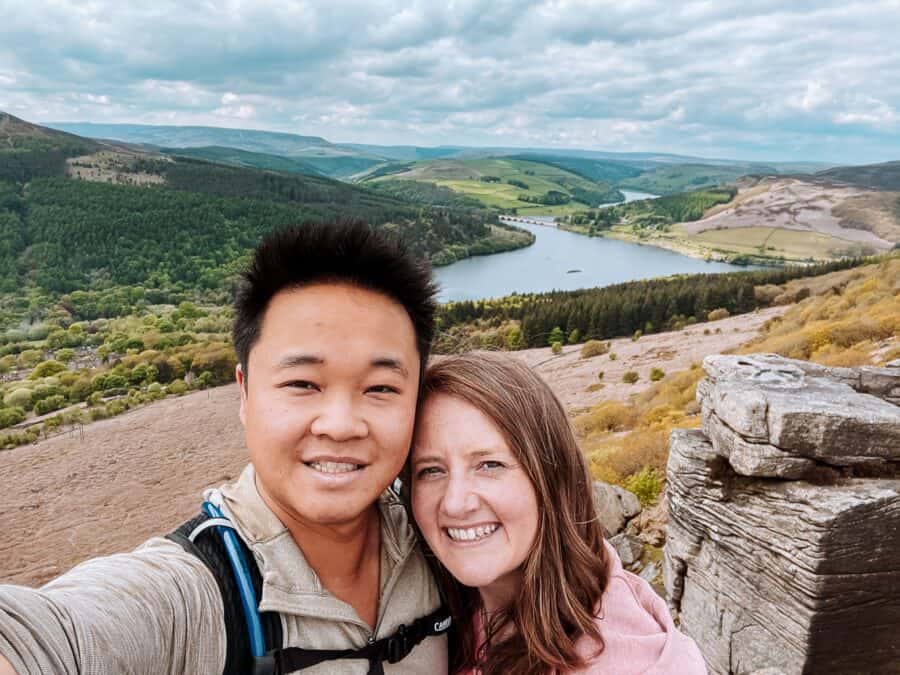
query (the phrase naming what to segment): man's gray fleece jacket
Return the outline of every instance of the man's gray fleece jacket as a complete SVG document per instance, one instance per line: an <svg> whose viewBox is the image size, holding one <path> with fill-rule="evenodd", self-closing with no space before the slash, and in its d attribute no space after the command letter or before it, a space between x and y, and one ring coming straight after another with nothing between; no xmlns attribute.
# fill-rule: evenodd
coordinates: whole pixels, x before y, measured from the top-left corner
<svg viewBox="0 0 900 675"><path fill-rule="evenodd" d="M39 589L0 585L0 651L21 675L149 674L156 675L221 675L226 649L222 599L214 577L201 561L170 540L157 536L130 553L88 560ZM380 599L375 632L358 617L354 609L325 590L288 532L258 494L252 465L248 465L236 481L210 493L210 499L225 511L254 555L264 580L259 610L280 612L285 646L318 649L352 649L364 647L371 638L379 639L440 607L439 595L401 503L388 492L378 501L382 518ZM446 636L427 638L400 663L383 665L386 673L447 673ZM366 660L329 661L303 671L303 675L364 675L369 668Z"/></svg>

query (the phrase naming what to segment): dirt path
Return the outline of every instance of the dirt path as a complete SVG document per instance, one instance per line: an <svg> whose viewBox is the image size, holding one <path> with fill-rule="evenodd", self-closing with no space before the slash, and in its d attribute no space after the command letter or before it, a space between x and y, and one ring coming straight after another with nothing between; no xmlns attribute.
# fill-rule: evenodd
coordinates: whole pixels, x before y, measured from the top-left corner
<svg viewBox="0 0 900 675"><path fill-rule="evenodd" d="M238 392L235 384L159 402L108 420L86 425L83 430L0 453L0 582L38 585L63 572L85 558L131 549L152 535L167 532L198 511L203 489L221 484L239 473L247 458L237 411ZM686 368L706 355L730 349L752 337L766 318L785 310L780 308L692 327L687 330L648 336L634 342L628 339L613 340L614 363L608 356L580 359L580 346L565 347L562 355L554 356L549 349L534 349L516 353L545 377L570 411L575 412L605 398L624 398L649 386L649 369L655 365L668 372ZM636 369L641 379L634 386L621 383L622 372ZM603 369L605 388L591 393L586 390Z"/></svg>

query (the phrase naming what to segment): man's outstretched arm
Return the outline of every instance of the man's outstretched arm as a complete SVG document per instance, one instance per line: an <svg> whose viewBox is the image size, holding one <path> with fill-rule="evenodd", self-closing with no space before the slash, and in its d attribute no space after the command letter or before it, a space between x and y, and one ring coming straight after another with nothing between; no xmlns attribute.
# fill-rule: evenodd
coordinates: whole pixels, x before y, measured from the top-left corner
<svg viewBox="0 0 900 675"><path fill-rule="evenodd" d="M39 589L0 585L0 656L0 674L14 673L18 675L141 672L167 674L188 673L218 675L224 666L225 646L222 601L216 582L204 564L172 541L154 538L135 552L90 560Z"/></svg>

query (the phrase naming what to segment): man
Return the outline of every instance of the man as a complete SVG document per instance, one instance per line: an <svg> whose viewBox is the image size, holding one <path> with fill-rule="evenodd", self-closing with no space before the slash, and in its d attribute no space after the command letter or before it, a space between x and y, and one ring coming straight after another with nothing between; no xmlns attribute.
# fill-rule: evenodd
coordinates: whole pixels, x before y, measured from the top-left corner
<svg viewBox="0 0 900 675"><path fill-rule="evenodd" d="M258 566L262 579L259 610L276 613L284 647L354 651L379 641L440 607L440 599L402 505L388 488L405 462L411 439L420 379L433 331L435 289L427 269L411 259L399 245L359 223L290 228L264 239L236 297L233 337L239 364L236 371L250 463L236 481L206 495L230 520ZM227 648L223 595L210 568L191 551L169 538L151 539L133 552L88 561L37 590L0 585L0 673L131 673L219 675L225 667ZM303 670L303 674L388 672L437 673L446 671L446 638L431 635L395 664L352 658L325 661Z"/></svg>

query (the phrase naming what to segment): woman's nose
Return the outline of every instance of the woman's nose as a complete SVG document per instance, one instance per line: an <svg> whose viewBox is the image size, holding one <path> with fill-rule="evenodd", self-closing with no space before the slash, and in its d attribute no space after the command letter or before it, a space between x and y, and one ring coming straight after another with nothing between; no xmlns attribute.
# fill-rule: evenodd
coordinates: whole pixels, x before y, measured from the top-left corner
<svg viewBox="0 0 900 675"><path fill-rule="evenodd" d="M451 476L446 485L446 489L442 498L441 507L445 514L452 518L461 518L478 509L478 498L468 477L464 475Z"/></svg>

